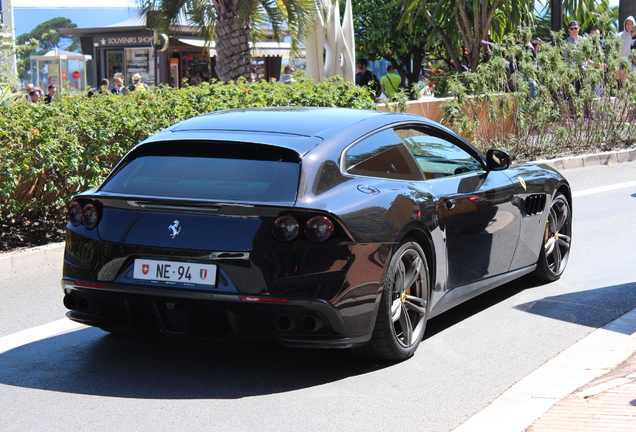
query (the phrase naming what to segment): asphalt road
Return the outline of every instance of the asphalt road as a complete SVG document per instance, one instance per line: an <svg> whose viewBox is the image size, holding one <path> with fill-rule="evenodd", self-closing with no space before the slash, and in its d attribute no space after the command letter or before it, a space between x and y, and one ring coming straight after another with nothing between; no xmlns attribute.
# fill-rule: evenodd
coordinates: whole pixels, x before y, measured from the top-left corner
<svg viewBox="0 0 636 432"><path fill-rule="evenodd" d="M9 275L0 280L0 431L171 431L376 431L407 431L430 432L452 430L526 375L586 335L636 306L636 275L633 246L636 240L636 162L564 171L575 191L573 247L568 268L560 281L539 287L523 280L500 287L429 322L425 338L414 358L392 366L361 361L345 351L290 350L271 343L231 344L163 337L138 340L115 337L97 329L85 328L54 336L54 327L65 324L59 282L62 265L51 265ZM15 346L3 352L2 346Z"/></svg>

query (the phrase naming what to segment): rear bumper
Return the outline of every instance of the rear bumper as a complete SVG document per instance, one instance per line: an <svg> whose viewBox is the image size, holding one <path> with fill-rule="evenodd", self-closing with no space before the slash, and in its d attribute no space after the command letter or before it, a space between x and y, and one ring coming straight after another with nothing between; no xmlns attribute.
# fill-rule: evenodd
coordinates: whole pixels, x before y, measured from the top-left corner
<svg viewBox="0 0 636 432"><path fill-rule="evenodd" d="M66 279L61 280L65 295L64 304L70 311L66 314L71 320L96 327L111 328L123 327L146 331L157 331L213 339L237 339L242 340L275 339L288 346L322 348L348 348L363 345L370 339L372 333L356 334L349 330L339 310L326 300L306 298L275 298L264 296L253 296L240 294L166 289L136 285L109 283L90 286L95 282ZM372 323L368 323L365 327L373 329Z"/></svg>

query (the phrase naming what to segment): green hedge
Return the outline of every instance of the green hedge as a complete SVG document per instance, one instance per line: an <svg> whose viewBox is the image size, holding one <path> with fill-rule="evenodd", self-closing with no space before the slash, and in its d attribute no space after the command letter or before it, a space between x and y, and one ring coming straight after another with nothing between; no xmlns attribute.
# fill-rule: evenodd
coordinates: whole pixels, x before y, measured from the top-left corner
<svg viewBox="0 0 636 432"><path fill-rule="evenodd" d="M124 96L105 94L89 98L85 95L63 96L50 105L21 102L0 108L0 218L14 217L25 212L31 214L59 209L72 194L99 184L114 165L131 147L147 137L182 120L201 114L217 110L241 107L287 106L330 106L375 109L376 105L365 88L355 87L351 82L332 80L318 83L302 78L288 85L263 82L205 83L199 86L177 89L161 87Z"/></svg>

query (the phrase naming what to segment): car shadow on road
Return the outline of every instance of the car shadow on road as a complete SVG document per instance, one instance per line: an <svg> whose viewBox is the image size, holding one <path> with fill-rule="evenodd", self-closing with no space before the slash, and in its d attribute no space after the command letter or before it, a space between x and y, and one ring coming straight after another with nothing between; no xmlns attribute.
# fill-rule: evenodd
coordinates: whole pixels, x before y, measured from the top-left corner
<svg viewBox="0 0 636 432"><path fill-rule="evenodd" d="M636 283L623 284L570 293L547 297L515 306L516 309L537 315L594 328L600 328L636 307ZM614 331L633 333L634 329L616 327Z"/></svg>
<svg viewBox="0 0 636 432"><path fill-rule="evenodd" d="M256 342L242 343L218 342L161 335L145 338L131 338L109 334L95 328L86 328L80 330L30 343L0 354L0 384L51 391L115 397L161 399L233 399L292 391L317 386L399 365L369 361L355 357L347 350L320 350L286 348L274 342ZM516 281L503 287L493 290L430 321L425 336L429 337L527 288L528 284L522 281Z"/></svg>
<svg viewBox="0 0 636 432"><path fill-rule="evenodd" d="M375 371L391 365L357 359L345 350L315 350L286 348L274 343L265 342L233 343L164 336L133 338L111 335L95 328L87 328L24 345L0 354L0 384L51 391L126 398L173 399L232 399L291 391L316 386Z"/></svg>
<svg viewBox="0 0 636 432"><path fill-rule="evenodd" d="M272 342L229 343L165 336L130 338L112 335L95 328L86 328L21 346L0 354L0 384L58 392L128 398L169 399L234 399L293 391L326 384L400 365L366 361L355 357L346 350L315 350L286 348ZM636 305L635 284L625 284L592 290L549 297L514 306L519 310L592 327L600 327ZM434 335L535 285L529 280L521 279L488 292L431 320L427 327L425 339Z"/></svg>
<svg viewBox="0 0 636 432"><path fill-rule="evenodd" d="M51 391L114 397L160 399L232 399L293 391L334 382L387 368L401 366L360 359L347 350L319 350L286 348L274 342L229 343L167 336L156 336L145 338L131 338L108 334L96 328L87 328L31 343L0 354L0 384ZM429 337L527 288L529 283L517 281L494 290L429 321L425 337Z"/></svg>
<svg viewBox="0 0 636 432"><path fill-rule="evenodd" d="M636 283L630 283L547 297L514 306L515 309L530 313L594 328L600 328L625 313L636 307ZM487 292L444 313L428 322L424 339L429 338L446 329L527 289L535 288L538 284L530 278L523 278Z"/></svg>
<svg viewBox="0 0 636 432"><path fill-rule="evenodd" d="M536 286L536 284L531 278L522 278L491 290L463 303L436 317L429 320L424 337L426 339L431 337L446 329L455 325L476 314L520 293L525 290Z"/></svg>

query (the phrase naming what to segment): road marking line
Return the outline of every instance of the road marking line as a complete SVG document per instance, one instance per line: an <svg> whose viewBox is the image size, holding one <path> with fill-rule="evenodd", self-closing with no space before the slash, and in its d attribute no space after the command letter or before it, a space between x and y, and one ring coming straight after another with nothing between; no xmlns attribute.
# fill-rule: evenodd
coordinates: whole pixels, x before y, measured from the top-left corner
<svg viewBox="0 0 636 432"><path fill-rule="evenodd" d="M65 333L77 330L80 328L87 328L83 325L66 319L63 319L14 333L0 338L0 354L15 348L44 339Z"/></svg>
<svg viewBox="0 0 636 432"><path fill-rule="evenodd" d="M636 180L628 182L617 184L588 189L580 191L573 192L573 197L578 197L593 194L605 192L618 189L632 187L636 187Z"/></svg>

